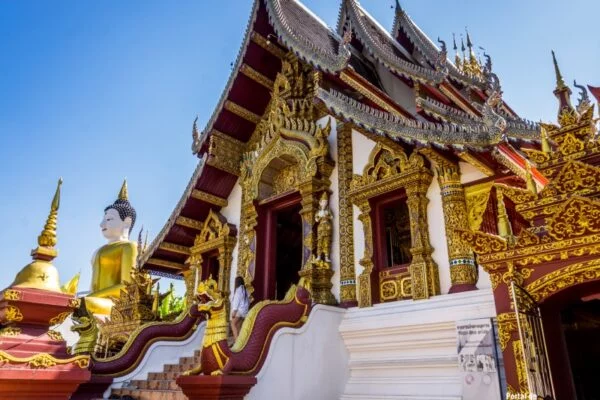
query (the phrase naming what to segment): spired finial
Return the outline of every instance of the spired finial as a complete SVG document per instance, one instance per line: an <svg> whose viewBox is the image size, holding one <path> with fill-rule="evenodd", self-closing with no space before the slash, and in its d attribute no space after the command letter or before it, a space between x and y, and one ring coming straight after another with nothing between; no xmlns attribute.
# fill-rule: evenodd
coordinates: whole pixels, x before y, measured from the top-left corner
<svg viewBox="0 0 600 400"><path fill-rule="evenodd" d="M57 237L56 233L58 212L60 204L60 191L63 180L59 178L55 194L51 203L50 213L47 218L44 228L41 233L38 237L38 245L51 248L55 246L57 242Z"/></svg>
<svg viewBox="0 0 600 400"><path fill-rule="evenodd" d="M555 71L556 79L557 90L562 89L564 89L566 86L560 70L556 59L555 53L552 49L551 53L552 53L553 62Z"/></svg>
<svg viewBox="0 0 600 400"><path fill-rule="evenodd" d="M457 51L458 49L456 42L455 33L452 33L453 41L453 50Z"/></svg>
<svg viewBox="0 0 600 400"><path fill-rule="evenodd" d="M128 191L127 182L125 178L119 193L118 198L120 200L128 200Z"/></svg>
<svg viewBox="0 0 600 400"><path fill-rule="evenodd" d="M199 138L199 134L197 126L198 117L197 115L193 123L192 134L193 139L194 143L197 142L198 138Z"/></svg>
<svg viewBox="0 0 600 400"><path fill-rule="evenodd" d="M472 44L469 33L467 28L465 26L466 38L467 42L467 46L470 50L471 49L473 45Z"/></svg>

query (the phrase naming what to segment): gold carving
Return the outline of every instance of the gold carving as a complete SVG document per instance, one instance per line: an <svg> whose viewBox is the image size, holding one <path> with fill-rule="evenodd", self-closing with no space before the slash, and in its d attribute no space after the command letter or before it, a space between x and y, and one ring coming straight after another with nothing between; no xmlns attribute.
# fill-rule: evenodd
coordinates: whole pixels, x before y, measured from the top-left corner
<svg viewBox="0 0 600 400"><path fill-rule="evenodd" d="M270 79L264 75L254 69L248 65L244 63L240 68L240 72L261 85L270 90L272 90L274 82Z"/></svg>
<svg viewBox="0 0 600 400"><path fill-rule="evenodd" d="M460 170L458 164L445 164L437 166L437 172L441 193L448 252L452 285L476 285L477 281L477 272L474 257L470 246L460 238L460 232L456 230L465 230L469 229L464 189L460 181Z"/></svg>
<svg viewBox="0 0 600 400"><path fill-rule="evenodd" d="M5 300L20 300L21 296L21 292L17 290L11 289L7 289L3 292L3 296Z"/></svg>
<svg viewBox="0 0 600 400"><path fill-rule="evenodd" d="M88 368L89 364L89 356L79 356L66 359L60 359L46 353L40 353L29 357L23 358L12 356L12 355L0 350L0 363L12 364L14 365L23 364L27 364L32 368L46 369L58 365L76 364L79 368L84 369Z"/></svg>
<svg viewBox="0 0 600 400"><path fill-rule="evenodd" d="M439 283L438 268L431 256L433 250L430 244L427 219L427 201L426 192L432 180L432 172L426 168L423 157L415 152L408 159L404 153L378 143L370 154L369 161L364 169L363 175L355 175L352 181L349 194L352 202L361 209L360 219L365 233L365 253L359 263L365 268L359 277L359 306L368 306L372 303L371 299L360 299L370 294L370 277L373 270L373 239L370 212L369 199L399 189L405 189L407 196L407 203L409 211L411 234L411 248L412 260L409 269L411 276L412 295L414 299L428 298L433 295L439 294Z"/></svg>
<svg viewBox="0 0 600 400"><path fill-rule="evenodd" d="M16 336L20 335L22 331L21 328L15 327L6 327L0 329L0 337L9 337Z"/></svg>
<svg viewBox="0 0 600 400"><path fill-rule="evenodd" d="M190 218L179 216L176 220L176 224L182 226L194 229L199 231L202 229L203 223L200 221L195 220Z"/></svg>
<svg viewBox="0 0 600 400"><path fill-rule="evenodd" d="M244 277L250 293L254 292L251 283L254 278L256 239L257 211L253 203L271 198L280 192L292 189L300 191L302 208L300 212L303 226L303 248L302 269L313 269L312 257L316 252L317 240L313 227L317 210L318 195L328 188L330 184L329 177L333 169L333 163L329 156L328 136L331 130L330 119L324 127L315 122L318 111L314 103L314 92L318 87L321 77L320 73L300 61L290 52L283 61L281 72L278 73L274 83L272 97L262 119L257 122L256 129L248 143L241 165L240 183L242 187L242 207L240 227L240 242L238 262L238 274ZM308 287L317 282L307 282Z"/></svg>
<svg viewBox="0 0 600 400"><path fill-rule="evenodd" d="M520 340L514 340L513 343L513 352L516 365L518 382L520 387L521 391L528 392L528 381L527 370L523 353L523 348Z"/></svg>
<svg viewBox="0 0 600 400"><path fill-rule="evenodd" d="M597 259L573 264L551 272L539 278L527 286L526 289L536 301L540 302L549 297L553 294L559 291L576 285L582 283L595 280L600 279L600 260Z"/></svg>
<svg viewBox="0 0 600 400"><path fill-rule="evenodd" d="M260 116L241 106L229 100L227 100L224 105L224 109L234 114L235 115L255 124L256 124L262 120Z"/></svg>
<svg viewBox="0 0 600 400"><path fill-rule="evenodd" d="M227 222L226 218L211 209L203 224L202 230L196 237L191 251L190 256L186 262L197 274L201 274L202 266L203 254L215 250L217 251L218 262L219 266L218 273L218 289L227 299L229 294L229 283L233 249L236 243L236 228ZM187 297L194 294L186 293Z"/></svg>
<svg viewBox="0 0 600 400"><path fill-rule="evenodd" d="M548 223L548 232L551 237L557 240L569 239L600 232L600 203L584 198L576 197L567 201L562 207L551 219Z"/></svg>
<svg viewBox="0 0 600 400"><path fill-rule="evenodd" d="M64 341L64 339L61 333L57 331L53 330L49 330L47 333L48 336L54 341Z"/></svg>
<svg viewBox="0 0 600 400"><path fill-rule="evenodd" d="M340 297L341 303L352 303L356 301L356 284L354 250L353 206L349 199L348 194L353 174L353 169L352 160L353 156L352 145L352 126L349 124L337 124L338 181L339 236L340 250Z"/></svg>
<svg viewBox="0 0 600 400"><path fill-rule="evenodd" d="M470 229L474 231L478 231L483 219L483 215L487 206L493 182L489 182L478 185L465 187L465 199L468 212L468 218Z"/></svg>
<svg viewBox="0 0 600 400"><path fill-rule="evenodd" d="M67 311L61 313L54 317L50 319L49 324L51 326L59 325L63 323L72 313L72 311Z"/></svg>
<svg viewBox="0 0 600 400"><path fill-rule="evenodd" d="M258 45L270 53L278 58L283 59L286 57L286 53L280 48L275 44L265 38L265 37L254 31L251 35L251 40Z"/></svg>
<svg viewBox="0 0 600 400"><path fill-rule="evenodd" d="M159 246L159 249L168 251L174 253L185 255L190 255L190 248L180 245L163 241Z"/></svg>
<svg viewBox="0 0 600 400"><path fill-rule="evenodd" d="M156 258L149 258L146 263L154 265L168 268L177 270L181 270L185 267L184 264L179 263L160 259Z"/></svg>
<svg viewBox="0 0 600 400"><path fill-rule="evenodd" d="M23 320L23 315L20 310L16 307L12 305L10 305L6 308L5 319L8 322L18 322Z"/></svg>
<svg viewBox="0 0 600 400"><path fill-rule="evenodd" d="M487 254L507 250L507 241L498 236L481 232L465 231L459 231L460 239L470 244L471 248L478 254Z"/></svg>
<svg viewBox="0 0 600 400"><path fill-rule="evenodd" d="M73 299L69 299L68 304L69 307L75 309L75 308L79 308L81 304L81 299L77 298L71 298Z"/></svg>
<svg viewBox="0 0 600 400"><path fill-rule="evenodd" d="M216 196L206 192L195 189L191 192L191 197L195 199L200 200L219 207L226 207L228 203L227 199Z"/></svg>
<svg viewBox="0 0 600 400"><path fill-rule="evenodd" d="M208 153L208 156L206 160L206 164L222 170L238 177L240 173L240 166L242 155L246 148L245 144L227 135L216 130L211 131ZM202 192L192 192L192 198L195 193L200 197L199 199L216 205L220 207L224 207L224 200L226 206L226 200L209 194L201 194Z"/></svg>
<svg viewBox="0 0 600 400"><path fill-rule="evenodd" d="M498 326L498 333L500 345L503 352L506 348L508 343L512 338L513 332L517 332L518 327L517 325L516 314L512 312L508 313L498 314L497 318Z"/></svg>

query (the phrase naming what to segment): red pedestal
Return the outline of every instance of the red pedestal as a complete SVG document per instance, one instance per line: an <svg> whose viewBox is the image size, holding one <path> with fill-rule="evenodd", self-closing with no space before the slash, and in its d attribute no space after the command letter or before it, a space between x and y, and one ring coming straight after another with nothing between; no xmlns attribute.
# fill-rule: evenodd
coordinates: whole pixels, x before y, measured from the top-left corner
<svg viewBox="0 0 600 400"><path fill-rule="evenodd" d="M176 382L182 389L185 395L191 400L243 400L245 396L256 383L257 381L254 376L238 376L234 375L212 376L207 376L201 375L199 376L180 376Z"/></svg>
<svg viewBox="0 0 600 400"><path fill-rule="evenodd" d="M89 356L72 356L67 352L66 343L57 333L49 331L51 325L64 319L77 305L75 299L69 295L37 289L13 287L0 292L0 323L2 327L0 334L0 399L69 399L80 383L88 381L91 375L89 371Z"/></svg>

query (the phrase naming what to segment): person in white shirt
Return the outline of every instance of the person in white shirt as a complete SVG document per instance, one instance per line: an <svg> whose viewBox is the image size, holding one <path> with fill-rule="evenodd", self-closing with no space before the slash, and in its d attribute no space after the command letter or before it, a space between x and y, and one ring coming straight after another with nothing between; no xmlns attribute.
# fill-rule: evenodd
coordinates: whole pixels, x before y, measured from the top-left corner
<svg viewBox="0 0 600 400"><path fill-rule="evenodd" d="M249 305L249 297L242 277L238 276L235 280L235 285L233 300L231 306L231 329L233 334L234 340L237 340L244 319L248 313Z"/></svg>

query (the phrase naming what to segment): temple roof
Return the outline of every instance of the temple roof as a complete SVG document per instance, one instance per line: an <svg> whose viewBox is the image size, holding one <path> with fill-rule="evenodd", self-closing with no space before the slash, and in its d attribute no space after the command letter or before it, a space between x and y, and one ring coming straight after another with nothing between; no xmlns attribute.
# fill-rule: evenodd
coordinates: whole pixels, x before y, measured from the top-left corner
<svg viewBox="0 0 600 400"><path fill-rule="evenodd" d="M388 32L355 0L341 0L337 31L330 28L297 0L255 0L241 46L232 71L213 113L200 134L194 125L192 151L201 159L185 191L164 227L144 254L143 263L149 269L169 274L182 271L195 237L210 209L217 210L225 206L239 175L239 168L229 154L219 154L222 142L241 150L253 134L270 101L275 79L290 51L297 57L322 72L322 84L316 92L315 100L336 117L348 121L375 135L384 135L405 145L441 149L451 155L473 151L478 153L475 157L490 163L492 170L497 165L490 154L491 148L504 141L518 144L539 140L539 126L519 118L499 97L499 82L491 70L491 62L485 72L487 80L465 74L447 59L445 48L440 49L425 35L397 3L393 30ZM391 72L398 82L414 91L414 104L410 111L396 101L380 82L375 64L379 64Z"/></svg>

